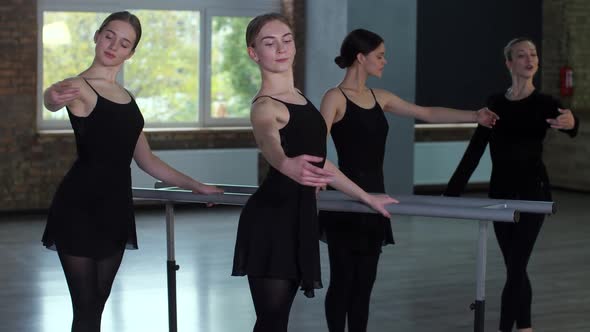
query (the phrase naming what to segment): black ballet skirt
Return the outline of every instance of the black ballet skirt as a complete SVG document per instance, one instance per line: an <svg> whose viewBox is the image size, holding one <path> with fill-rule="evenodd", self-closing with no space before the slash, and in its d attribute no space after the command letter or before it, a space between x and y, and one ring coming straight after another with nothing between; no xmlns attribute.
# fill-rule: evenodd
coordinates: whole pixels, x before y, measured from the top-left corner
<svg viewBox="0 0 590 332"><path fill-rule="evenodd" d="M319 249L319 236L315 188L301 185L271 167L266 178L255 193L249 199L240 216L237 234L232 275L297 280L306 297L314 297L314 290L322 287L321 279ZM326 158L326 140L327 130L322 116L308 99L305 105L292 104L277 100L287 107L290 117L286 126L279 130L282 147L287 157L294 157L305 154ZM324 161L314 164L319 167L323 167Z"/></svg>
<svg viewBox="0 0 590 332"><path fill-rule="evenodd" d="M368 193L385 193L383 171L386 138L388 133L389 127L383 111L375 97L375 106L370 109L364 109L354 103L343 93L346 99L346 108L343 118L332 125L331 134L337 151L339 168L347 177ZM355 254L380 254L382 246L394 243L390 219L379 214L326 211L320 211L319 216L322 239L327 239L329 244L348 249Z"/></svg>
<svg viewBox="0 0 590 332"><path fill-rule="evenodd" d="M107 257L124 248L137 249L137 241L132 197L130 165L138 138L144 125L144 121L139 109L133 98L128 104L119 104L104 98L97 93L97 104L88 117L78 117L67 110L75 136L78 157L58 187L49 210L47 222L42 241L47 248L54 249L69 255L96 258Z"/></svg>

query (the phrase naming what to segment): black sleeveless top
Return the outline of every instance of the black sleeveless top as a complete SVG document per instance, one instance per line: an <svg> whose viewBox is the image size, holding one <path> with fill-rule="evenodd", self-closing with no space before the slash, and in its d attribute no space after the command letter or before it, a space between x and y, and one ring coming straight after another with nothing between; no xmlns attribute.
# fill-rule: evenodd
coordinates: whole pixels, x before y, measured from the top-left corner
<svg viewBox="0 0 590 332"><path fill-rule="evenodd" d="M132 200L130 165L138 138L145 122L133 97L128 104L119 104L104 98L90 86L97 95L97 101L94 110L86 117L79 117L67 110L75 136L77 152L77 158L57 189L50 207L45 231L41 240L46 247L58 250L70 255L96 258L105 257L125 248L137 249L137 242Z"/></svg>
<svg viewBox="0 0 590 332"><path fill-rule="evenodd" d="M320 268L318 227L315 188L301 185L275 169L271 167L264 181L248 201L241 213L238 228L232 274L234 276L247 276L298 280L306 297L314 297L314 289L322 288ZM279 130L281 145L287 157L292 157L305 154L326 158L326 140L327 130L322 116L308 99L305 105L291 104L269 97L286 105L289 113L289 122ZM314 164L319 167L323 167L324 162Z"/></svg>
<svg viewBox="0 0 590 332"><path fill-rule="evenodd" d="M378 193L384 193L383 165L385 150L385 143L389 128L387 120L372 90L371 91L375 100L375 105L370 109L361 108L349 99L344 92L340 90L346 99L346 109L342 119L332 125L331 133L337 152L339 169L349 178L367 192ZM354 252L365 253L381 253L381 246L394 243L390 220L380 215L376 214L320 211L320 221L322 230L328 239L328 243L348 248Z"/></svg>

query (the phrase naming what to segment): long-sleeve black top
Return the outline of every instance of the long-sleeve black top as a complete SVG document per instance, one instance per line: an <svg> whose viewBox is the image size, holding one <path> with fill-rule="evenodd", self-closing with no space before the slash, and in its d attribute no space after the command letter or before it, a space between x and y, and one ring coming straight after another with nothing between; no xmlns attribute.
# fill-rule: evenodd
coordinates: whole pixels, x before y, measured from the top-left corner
<svg viewBox="0 0 590 332"><path fill-rule="evenodd" d="M552 97L535 90L531 95L526 98L514 101L507 99L503 93L492 95L487 102L487 107L498 115L499 119L493 128L478 126L473 135L466 150L445 191L445 196L457 196L461 194L485 150L489 142L492 164L492 171L490 180L489 197L493 198L535 200L551 200L551 195L548 177L542 158L543 152L543 141L550 126L545 119L554 118L560 115L558 108L562 108L560 102ZM576 117L574 128L569 130L560 130L572 137L577 136L579 122Z"/></svg>

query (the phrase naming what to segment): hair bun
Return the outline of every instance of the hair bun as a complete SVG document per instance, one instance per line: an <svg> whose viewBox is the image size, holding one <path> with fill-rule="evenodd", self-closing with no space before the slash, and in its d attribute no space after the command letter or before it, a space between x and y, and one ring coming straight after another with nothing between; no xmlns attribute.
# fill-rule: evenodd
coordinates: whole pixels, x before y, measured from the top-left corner
<svg viewBox="0 0 590 332"><path fill-rule="evenodd" d="M340 55L336 57L335 56L334 62L341 68L345 68L347 67L346 63L346 59L342 56Z"/></svg>

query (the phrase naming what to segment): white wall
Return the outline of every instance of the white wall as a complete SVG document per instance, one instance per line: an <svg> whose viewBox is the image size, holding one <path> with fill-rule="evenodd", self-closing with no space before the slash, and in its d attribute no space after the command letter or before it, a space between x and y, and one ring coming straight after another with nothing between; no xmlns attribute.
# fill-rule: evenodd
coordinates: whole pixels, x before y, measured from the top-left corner
<svg viewBox="0 0 590 332"><path fill-rule="evenodd" d="M452 175L460 160L467 146L468 142L464 141L460 142L422 142L414 144L414 185L437 185L446 184ZM491 171L491 160L487 149L480 161L478 166L470 179L469 183L485 183L489 182Z"/></svg>
<svg viewBox="0 0 590 332"><path fill-rule="evenodd" d="M417 2L413 0L348 0L348 31L358 28L363 28L376 32L384 39L386 47L386 57L388 63L384 70L383 77L379 79L369 78L367 85L376 88L382 88L393 92L403 99L413 103L415 96L415 75L417 26L416 22L417 14ZM386 116L390 129L387 137L386 150L384 161L384 181L387 192L394 194L409 194L413 193L414 149L414 119L396 116L389 113Z"/></svg>
<svg viewBox="0 0 590 332"><path fill-rule="evenodd" d="M153 152L160 158L181 171L203 182L248 185L257 185L258 172L257 168L258 160L258 149L208 149L206 150L180 150L158 151ZM414 143L414 185L437 185L446 184L459 162L468 142L442 142L430 143ZM477 183L488 182L491 170L491 161L487 150L478 167L471 178L470 183ZM132 174L133 186L151 188L156 180L142 171L133 162L132 167Z"/></svg>
<svg viewBox="0 0 590 332"><path fill-rule="evenodd" d="M188 175L202 182L224 184L257 185L257 178L258 172L257 167L258 153L258 149L208 149L204 150L177 150L153 151L157 156L175 168ZM140 187L153 188L154 184L156 180L139 169L135 163L132 163L132 183L134 187Z"/></svg>

